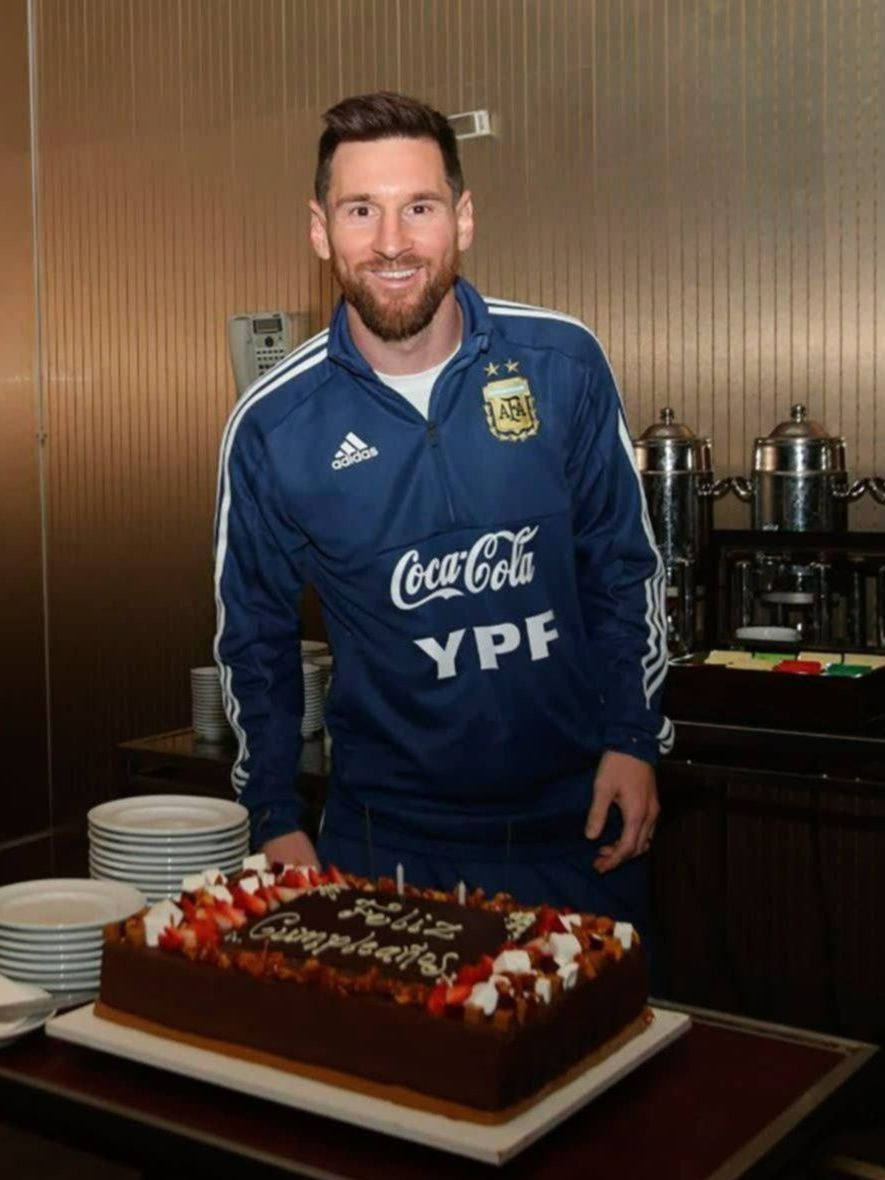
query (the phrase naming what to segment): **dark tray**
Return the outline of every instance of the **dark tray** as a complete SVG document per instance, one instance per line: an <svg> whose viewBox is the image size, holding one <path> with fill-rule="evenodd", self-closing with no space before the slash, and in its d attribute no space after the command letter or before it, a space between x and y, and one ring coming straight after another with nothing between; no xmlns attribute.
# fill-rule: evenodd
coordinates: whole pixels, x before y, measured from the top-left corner
<svg viewBox="0 0 885 1180"><path fill-rule="evenodd" d="M748 724L806 732L812 729L824 732L861 734L876 719L885 716L885 666L856 679L769 672L760 672L703 663L706 651L669 666L664 696L664 712L673 719L707 721L723 724ZM776 645L769 644L765 650L774 650Z"/></svg>

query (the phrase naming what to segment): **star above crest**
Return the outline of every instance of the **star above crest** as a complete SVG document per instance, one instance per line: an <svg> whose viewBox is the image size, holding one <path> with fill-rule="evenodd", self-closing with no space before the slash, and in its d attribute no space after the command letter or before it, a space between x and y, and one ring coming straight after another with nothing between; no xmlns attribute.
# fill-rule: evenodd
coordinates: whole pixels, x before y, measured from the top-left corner
<svg viewBox="0 0 885 1180"><path fill-rule="evenodd" d="M514 373L518 371L519 366L519 362L508 359L508 360L505 364L505 366L507 373Z"/></svg>
<svg viewBox="0 0 885 1180"><path fill-rule="evenodd" d="M485 367L485 374L490 377L498 375L500 366L491 362Z"/></svg>

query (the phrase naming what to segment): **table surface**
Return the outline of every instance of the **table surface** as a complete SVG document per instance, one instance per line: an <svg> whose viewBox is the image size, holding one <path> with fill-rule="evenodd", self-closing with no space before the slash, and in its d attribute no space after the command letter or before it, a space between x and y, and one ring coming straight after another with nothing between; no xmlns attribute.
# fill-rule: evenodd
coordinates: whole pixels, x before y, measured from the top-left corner
<svg viewBox="0 0 885 1180"><path fill-rule="evenodd" d="M826 1101L870 1072L875 1047L712 1013L695 1013L689 1033L505 1166L503 1174L523 1180L555 1174L559 1180L585 1179L589 1161L597 1174L699 1180L725 1180L746 1174L804 1128ZM305 1113L45 1037L39 1032L10 1045L0 1053L0 1097L26 1099L32 1114L60 1099L81 1112L96 1146L101 1144L105 1125L121 1116L131 1128L134 1158L142 1159L146 1129L158 1144L164 1135L181 1136L191 1145L226 1152L236 1163L272 1166L290 1174L356 1180L433 1180L456 1174L467 1179L491 1174L488 1166Z"/></svg>

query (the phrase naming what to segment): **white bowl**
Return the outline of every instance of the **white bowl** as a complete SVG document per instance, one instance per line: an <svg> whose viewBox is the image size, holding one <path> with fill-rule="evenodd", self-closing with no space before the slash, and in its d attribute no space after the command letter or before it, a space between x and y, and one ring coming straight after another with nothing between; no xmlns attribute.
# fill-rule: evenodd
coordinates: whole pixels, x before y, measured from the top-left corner
<svg viewBox="0 0 885 1180"><path fill-rule="evenodd" d="M765 626L759 625L741 627L736 630L736 637L741 640L762 642L796 643L800 641L800 632L795 628L776 626Z"/></svg>

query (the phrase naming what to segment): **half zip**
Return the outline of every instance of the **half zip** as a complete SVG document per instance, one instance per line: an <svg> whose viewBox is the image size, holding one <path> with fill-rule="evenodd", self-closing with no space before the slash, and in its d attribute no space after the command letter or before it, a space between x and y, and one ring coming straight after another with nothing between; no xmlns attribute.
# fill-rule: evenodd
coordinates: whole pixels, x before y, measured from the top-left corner
<svg viewBox="0 0 885 1180"><path fill-rule="evenodd" d="M428 420L427 425L427 435L428 443L431 449L439 478L443 491L451 523L457 523L444 461L439 444L439 434L437 425L434 421Z"/></svg>
<svg viewBox="0 0 885 1180"><path fill-rule="evenodd" d="M439 375L432 388L428 405L427 437L435 462L451 523L457 524L450 483L447 475L444 457L441 451L438 426L436 420L430 416L433 410L434 398L438 398L442 387L458 373L472 364L479 349L484 341L483 337L473 338L468 347Z"/></svg>

